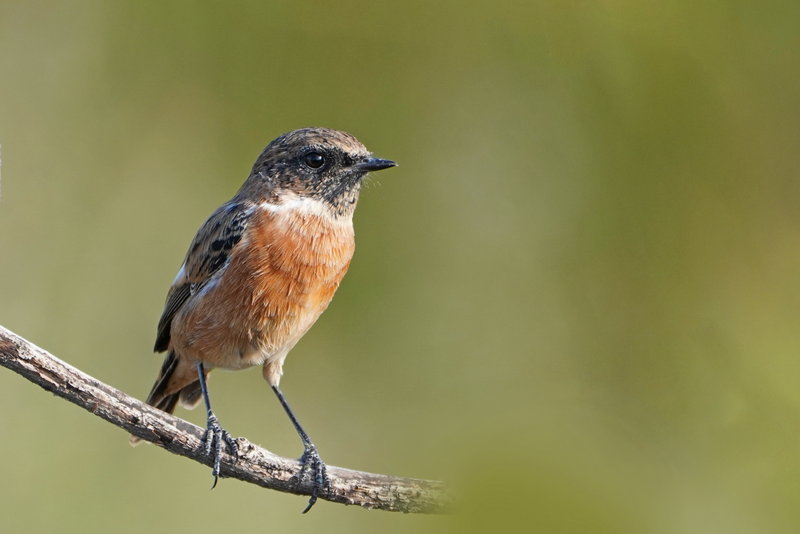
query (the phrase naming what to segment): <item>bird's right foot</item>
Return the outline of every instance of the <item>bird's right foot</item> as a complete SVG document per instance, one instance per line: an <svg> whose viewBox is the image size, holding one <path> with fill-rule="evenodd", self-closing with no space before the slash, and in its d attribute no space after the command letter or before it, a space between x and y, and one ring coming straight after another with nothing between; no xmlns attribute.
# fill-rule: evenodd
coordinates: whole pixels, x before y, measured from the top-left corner
<svg viewBox="0 0 800 534"><path fill-rule="evenodd" d="M238 446L235 440L228 432L221 428L215 415L209 411L207 422L207 429L203 440L205 444L205 452L207 456L213 456L214 461L212 471L214 478L212 489L216 486L220 473L221 456L223 448L223 442L228 444L231 454L235 459L238 458Z"/></svg>
<svg viewBox="0 0 800 534"><path fill-rule="evenodd" d="M298 484L302 482L304 474L308 469L313 477L314 488L311 495L308 505L302 513L305 514L311 509L316 502L321 491L329 491L331 484L327 472L326 464L322 461L316 448L313 444L306 444L305 451L299 460L301 464L301 468L295 476Z"/></svg>

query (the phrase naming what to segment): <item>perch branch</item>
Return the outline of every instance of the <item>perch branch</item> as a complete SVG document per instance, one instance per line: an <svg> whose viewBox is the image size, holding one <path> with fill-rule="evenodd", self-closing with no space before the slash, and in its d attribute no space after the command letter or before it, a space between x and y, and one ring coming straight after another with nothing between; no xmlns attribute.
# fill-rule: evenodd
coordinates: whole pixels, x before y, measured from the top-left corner
<svg viewBox="0 0 800 534"><path fill-rule="evenodd" d="M210 466L213 460L205 455L203 441L204 429L147 405L61 361L44 350L0 326L0 365L10 369L45 389L83 408L130 433L155 444L173 453ZM319 498L332 502L357 505L365 508L412 513L445 513L452 506L452 497L443 482L402 478L356 471L330 466L327 471L331 482L331 489ZM311 480L306 476L301 484L291 478L300 470L299 461L278 456L239 437L239 457L236 461L229 455L223 454L221 476L237 479L275 490L301 495L310 495L313 489Z"/></svg>

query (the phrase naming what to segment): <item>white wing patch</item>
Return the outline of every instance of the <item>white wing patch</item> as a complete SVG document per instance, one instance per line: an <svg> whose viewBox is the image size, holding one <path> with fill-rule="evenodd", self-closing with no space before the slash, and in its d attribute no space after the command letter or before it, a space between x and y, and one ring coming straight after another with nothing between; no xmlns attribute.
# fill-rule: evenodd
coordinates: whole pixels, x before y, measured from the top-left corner
<svg viewBox="0 0 800 534"><path fill-rule="evenodd" d="M176 276L172 284L173 286L180 285L178 284L184 280L186 275L185 272L185 262L181 267Z"/></svg>

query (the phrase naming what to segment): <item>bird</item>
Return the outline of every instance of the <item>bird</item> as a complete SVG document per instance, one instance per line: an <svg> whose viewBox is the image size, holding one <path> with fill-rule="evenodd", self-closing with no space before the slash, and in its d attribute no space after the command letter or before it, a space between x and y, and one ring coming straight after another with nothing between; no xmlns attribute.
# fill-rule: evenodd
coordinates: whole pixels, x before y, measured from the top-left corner
<svg viewBox="0 0 800 534"><path fill-rule="evenodd" d="M203 438L206 456L213 457L212 473L216 487L224 443L235 460L239 454L236 442L221 426L211 407L207 383L210 371L216 368L236 370L262 365L263 377L276 395L304 445L298 484L308 469L313 477L314 488L304 514L312 508L321 492L331 488L325 466L315 446L289 406L279 386L287 354L327 308L349 266L354 252L353 215L366 174L398 165L393 161L375 157L352 134L327 128L302 128L280 135L263 149L244 183L232 199L218 208L198 230L170 289L158 324L154 351L167 353L146 403L171 414L178 403L191 410L204 400L207 413L207 428ZM131 444L137 444L141 438L130 435Z"/></svg>

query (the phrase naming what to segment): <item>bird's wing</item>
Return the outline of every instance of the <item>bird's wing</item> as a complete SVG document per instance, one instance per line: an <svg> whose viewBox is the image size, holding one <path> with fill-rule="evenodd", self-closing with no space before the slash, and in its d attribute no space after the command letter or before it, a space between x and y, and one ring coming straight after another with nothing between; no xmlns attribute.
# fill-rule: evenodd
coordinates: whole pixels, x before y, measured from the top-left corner
<svg viewBox="0 0 800 534"><path fill-rule="evenodd" d="M188 251L183 264L168 293L166 303L157 327L157 336L154 348L155 352L162 352L168 349L172 319L190 297L198 292L211 280L222 273L227 265L232 252L241 240L254 209L254 204L232 201L223 205L205 222L196 235Z"/></svg>

